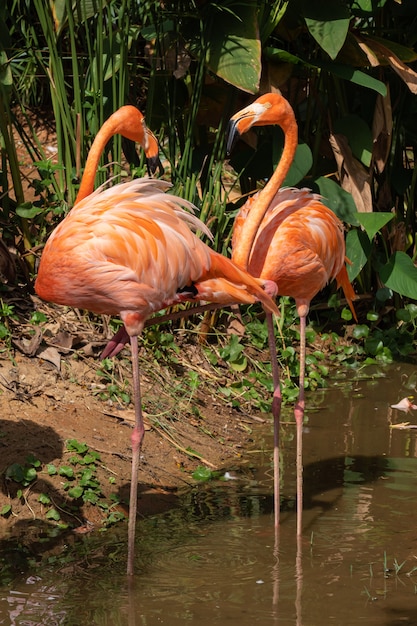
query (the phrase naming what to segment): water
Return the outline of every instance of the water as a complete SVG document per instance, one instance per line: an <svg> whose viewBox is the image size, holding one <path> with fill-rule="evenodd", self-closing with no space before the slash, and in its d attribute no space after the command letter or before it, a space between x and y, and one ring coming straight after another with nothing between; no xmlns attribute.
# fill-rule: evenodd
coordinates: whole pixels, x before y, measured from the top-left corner
<svg viewBox="0 0 417 626"><path fill-rule="evenodd" d="M416 378L414 366L399 364L383 370L364 370L364 378L333 380L332 387L321 394L317 409L308 411L309 420L304 430L304 499L303 534L300 542L296 539L294 502L295 482L295 425L282 426L282 451L283 473L281 527L277 538L273 530L271 453L273 436L269 428L256 426L256 449L249 451L241 469L229 472L237 479L202 485L184 495L178 508L138 523L137 531L137 574L130 588L125 576L126 528L121 526L108 533L67 538L68 545L52 545L45 538L45 552L50 556L41 567L32 567L30 557L21 559L21 576L13 576L8 586L0 589L0 625L110 625L145 626L190 624L235 626L270 625L320 626L324 624L396 626L402 624L417 624L417 500L415 493L417 470L417 430L389 427L403 421L417 422L417 415L401 413L389 407L415 390ZM18 552L4 540L0 548L9 550L11 560Z"/></svg>

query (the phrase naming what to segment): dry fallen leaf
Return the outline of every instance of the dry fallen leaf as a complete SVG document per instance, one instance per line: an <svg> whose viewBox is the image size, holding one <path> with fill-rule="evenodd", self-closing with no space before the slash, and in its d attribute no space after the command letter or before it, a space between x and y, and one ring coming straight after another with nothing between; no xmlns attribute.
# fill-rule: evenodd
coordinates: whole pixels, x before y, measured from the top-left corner
<svg viewBox="0 0 417 626"><path fill-rule="evenodd" d="M34 356L40 345L42 341L42 332L40 328L36 326L34 335L29 338L25 338L17 339L13 338L13 344L25 355L30 357Z"/></svg>
<svg viewBox="0 0 417 626"><path fill-rule="evenodd" d="M389 64L392 68L401 78L413 94L417 94L417 73L407 65L389 48L379 41L377 41L373 38L364 37L362 41L358 39L358 45L366 55L371 66L376 67L385 64Z"/></svg>
<svg viewBox="0 0 417 626"><path fill-rule="evenodd" d="M39 358L51 363L56 367L59 372L60 370L61 357L59 351L55 348L50 346L35 355Z"/></svg>
<svg viewBox="0 0 417 626"><path fill-rule="evenodd" d="M50 341L49 339L49 344L55 347L65 354L69 353L71 351L74 341L74 335L66 331L60 330Z"/></svg>
<svg viewBox="0 0 417 626"><path fill-rule="evenodd" d="M351 194L354 200L358 212L372 212L373 208L369 174L363 166L353 155L347 139L344 135L338 134L330 134L329 141L336 160L341 185L343 189Z"/></svg>
<svg viewBox="0 0 417 626"><path fill-rule="evenodd" d="M377 94L372 128L373 139L374 143L372 153L373 161L379 173L383 172L391 150L393 121L392 120L392 111L389 87L387 85L387 94L384 98L381 94Z"/></svg>

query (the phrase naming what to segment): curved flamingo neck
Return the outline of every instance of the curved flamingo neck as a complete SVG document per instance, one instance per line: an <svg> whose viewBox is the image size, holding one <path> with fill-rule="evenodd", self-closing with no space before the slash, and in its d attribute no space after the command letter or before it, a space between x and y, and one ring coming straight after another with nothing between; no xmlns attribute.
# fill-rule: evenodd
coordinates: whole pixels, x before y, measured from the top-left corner
<svg viewBox="0 0 417 626"><path fill-rule="evenodd" d="M78 193L74 203L75 205L93 192L95 177L101 156L108 141L115 133L112 127L108 127L105 123L99 130L89 151L86 163Z"/></svg>
<svg viewBox="0 0 417 626"><path fill-rule="evenodd" d="M119 133L127 138L141 143L146 141L143 123L144 118L141 112L135 107L131 105L125 105L110 116L101 127L98 132L89 151L84 171L79 189L74 205L75 205L94 191L94 182L100 159L108 141L114 135Z"/></svg>
<svg viewBox="0 0 417 626"><path fill-rule="evenodd" d="M277 124L282 128L285 137L282 155L278 165L267 184L253 199L248 214L243 223L238 249L233 251L233 261L245 269L248 268L254 242L259 229L266 213L277 192L281 187L292 164L298 144L298 126L291 106L285 100L286 106L284 119L282 116L282 108L279 119L275 119L271 116L268 116L268 120L263 122L259 121L258 125L272 125Z"/></svg>

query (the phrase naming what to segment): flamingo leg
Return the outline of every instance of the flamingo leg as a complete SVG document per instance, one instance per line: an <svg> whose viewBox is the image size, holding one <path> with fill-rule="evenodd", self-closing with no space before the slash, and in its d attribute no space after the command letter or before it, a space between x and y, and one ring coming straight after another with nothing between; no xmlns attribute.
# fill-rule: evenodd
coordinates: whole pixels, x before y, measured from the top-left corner
<svg viewBox="0 0 417 626"><path fill-rule="evenodd" d="M303 470L302 447L302 433L304 413L305 404L304 395L305 365L306 341L306 316L300 316L300 362L299 385L299 397L294 412L296 424L296 466L297 488L297 536L301 536L302 531L303 493Z"/></svg>
<svg viewBox="0 0 417 626"><path fill-rule="evenodd" d="M138 338L136 335L130 337L132 357L133 386L134 394L135 420L135 425L131 436L132 446L132 465L129 509L128 532L128 548L127 571L128 576L132 576L134 571L135 533L136 524L137 504L138 471L139 467L141 445L144 433L144 428L141 401L140 380L138 357Z"/></svg>
<svg viewBox="0 0 417 626"><path fill-rule="evenodd" d="M271 410L272 410L274 429L274 452L273 457L274 479L274 521L276 529L279 525L280 509L280 469L279 465L280 429L280 413L282 397L281 392L278 363L274 331L273 318L271 312L266 312L266 317L268 332L268 342L270 354L274 390Z"/></svg>

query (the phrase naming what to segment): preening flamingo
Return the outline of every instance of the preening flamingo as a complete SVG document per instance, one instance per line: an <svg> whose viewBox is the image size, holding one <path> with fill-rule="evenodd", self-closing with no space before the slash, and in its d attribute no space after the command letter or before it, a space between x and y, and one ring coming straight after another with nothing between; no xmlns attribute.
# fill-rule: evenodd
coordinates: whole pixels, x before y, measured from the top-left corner
<svg viewBox="0 0 417 626"><path fill-rule="evenodd" d="M298 128L293 109L285 98L275 92L263 95L231 118L228 131L228 153L237 138L254 126L278 125L282 128L285 138L283 152L277 168L264 188L248 200L238 213L234 225L232 241L232 260L253 275L269 281L269 293L294 297L300 321L299 395L295 410L297 441L297 535L302 533L302 429L305 403L304 396L306 319L312 298L332 279L336 279L337 285L342 287L347 301L356 320L352 301L356 295L348 278L345 263L344 227L335 214L321 202L321 197L306 189L281 188L295 155L298 141ZM274 492L275 526L279 525L279 426L281 398L272 316L267 312L268 333L274 384L274 394L272 408L274 423Z"/></svg>
<svg viewBox="0 0 417 626"><path fill-rule="evenodd" d="M94 182L98 167L100 158L108 142L112 136L118 134L139 144L143 149L147 158L148 170L153 174L160 165L159 156L159 148L157 140L151 131L146 125L143 114L135 107L131 105L125 105L116 110L103 124L99 130L89 151L83 175L77 196L74 205L92 193L94 189Z"/></svg>
<svg viewBox="0 0 417 626"><path fill-rule="evenodd" d="M261 301L266 310L277 313L276 305L262 288L262 281L254 278L231 261L210 249L191 230L198 230L210 236L210 232L202 222L183 207L192 210L192 205L183 199L164 193L171 185L162 180L139 179L88 194L88 187L84 198L80 199L48 239L41 258L35 289L40 298L55 303L89 310L101 314L120 315L131 341L135 418L135 425L132 435L132 470L128 532L128 550L127 573L133 575L138 473L141 444L144 432L141 402L138 356L138 337L148 316L152 313L185 299L193 299L229 303L250 303ZM88 168L89 177L96 172Z"/></svg>

